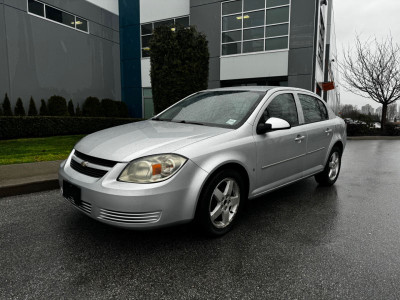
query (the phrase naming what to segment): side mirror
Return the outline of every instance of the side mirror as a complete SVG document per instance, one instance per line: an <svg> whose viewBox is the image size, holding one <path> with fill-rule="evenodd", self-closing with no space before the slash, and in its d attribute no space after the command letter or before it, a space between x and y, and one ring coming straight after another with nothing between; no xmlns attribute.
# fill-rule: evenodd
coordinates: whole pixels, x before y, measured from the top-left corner
<svg viewBox="0 0 400 300"><path fill-rule="evenodd" d="M288 122L284 120L279 118L271 117L264 123L259 123L257 126L256 130L257 134L265 134L265 133L270 131L281 130L289 129L292 127L291 126Z"/></svg>
<svg viewBox="0 0 400 300"><path fill-rule="evenodd" d="M260 123L257 125L256 132L258 134L265 134L266 132L271 131L271 124L264 123Z"/></svg>

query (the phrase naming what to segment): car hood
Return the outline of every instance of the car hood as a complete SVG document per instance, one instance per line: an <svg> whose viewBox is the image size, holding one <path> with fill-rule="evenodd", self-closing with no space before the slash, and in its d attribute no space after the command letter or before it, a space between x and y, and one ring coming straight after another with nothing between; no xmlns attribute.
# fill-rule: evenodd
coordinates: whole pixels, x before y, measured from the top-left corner
<svg viewBox="0 0 400 300"><path fill-rule="evenodd" d="M233 130L230 129L206 126L160 121L149 121L137 122L111 128L91 134L85 137L75 145L75 149L85 154L96 157L116 161L130 161L136 158L149 155L163 153L171 153L183 147L197 142Z"/></svg>

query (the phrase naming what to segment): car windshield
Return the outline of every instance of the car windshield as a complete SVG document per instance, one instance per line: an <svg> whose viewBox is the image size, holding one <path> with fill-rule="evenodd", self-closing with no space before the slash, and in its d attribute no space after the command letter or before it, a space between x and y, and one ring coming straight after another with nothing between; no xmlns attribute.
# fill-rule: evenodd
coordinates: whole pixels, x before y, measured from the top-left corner
<svg viewBox="0 0 400 300"><path fill-rule="evenodd" d="M157 120L196 124L230 128L237 128L244 123L256 106L261 100L266 92L250 91L209 91L198 93L182 101L171 107L152 120Z"/></svg>

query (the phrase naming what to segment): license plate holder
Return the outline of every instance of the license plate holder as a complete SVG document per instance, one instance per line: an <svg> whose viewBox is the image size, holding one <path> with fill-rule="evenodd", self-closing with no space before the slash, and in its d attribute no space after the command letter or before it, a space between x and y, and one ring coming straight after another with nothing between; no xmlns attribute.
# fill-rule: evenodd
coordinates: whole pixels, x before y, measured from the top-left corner
<svg viewBox="0 0 400 300"><path fill-rule="evenodd" d="M82 204L81 195L81 189L78 187L69 182L64 180L63 183L63 197L73 202L78 206Z"/></svg>

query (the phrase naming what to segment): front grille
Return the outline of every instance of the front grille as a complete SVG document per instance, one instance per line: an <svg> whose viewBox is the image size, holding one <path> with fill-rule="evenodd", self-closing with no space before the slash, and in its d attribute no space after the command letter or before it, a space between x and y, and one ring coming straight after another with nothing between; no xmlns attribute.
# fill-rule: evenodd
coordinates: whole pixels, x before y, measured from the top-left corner
<svg viewBox="0 0 400 300"><path fill-rule="evenodd" d="M100 209L100 213L98 218L101 219L110 221L118 223L133 224L141 224L154 223L159 221L161 217L161 211L156 212L136 213L131 213L121 212L104 209Z"/></svg>
<svg viewBox="0 0 400 300"><path fill-rule="evenodd" d="M72 199L66 198L64 196L64 199L68 200L71 204L83 211L87 213L87 214L91 214L91 204L87 202L83 201L80 201L78 206Z"/></svg>
<svg viewBox="0 0 400 300"><path fill-rule="evenodd" d="M86 175L91 177L100 178L104 176L108 171L104 170L97 169L89 167L85 167L73 159L71 159L71 163L70 164L71 168L78 172Z"/></svg>
<svg viewBox="0 0 400 300"><path fill-rule="evenodd" d="M99 158L90 156L75 150L74 153L75 156L83 160L93 164L104 166L112 168L113 167L117 164L117 162L109 160Z"/></svg>

